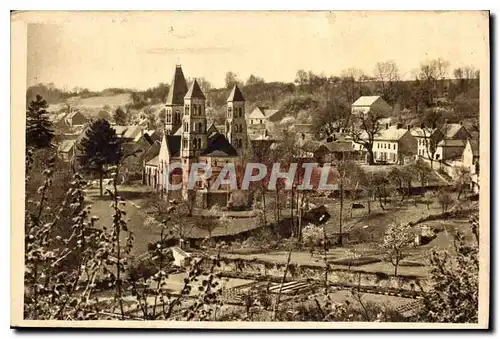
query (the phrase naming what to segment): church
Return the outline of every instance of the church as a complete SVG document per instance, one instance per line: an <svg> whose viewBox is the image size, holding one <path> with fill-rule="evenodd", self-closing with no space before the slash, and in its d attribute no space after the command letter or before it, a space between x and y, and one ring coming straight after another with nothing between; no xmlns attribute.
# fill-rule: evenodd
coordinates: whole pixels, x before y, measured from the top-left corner
<svg viewBox="0 0 500 339"><path fill-rule="evenodd" d="M223 132L216 129L214 123L207 127L206 106L206 97L195 78L189 88L188 87L181 66L177 64L165 105L165 123L163 135L161 142L152 145L148 151L144 166L143 183L153 187L167 197L178 194L178 192L169 192L165 174L169 172L169 181L173 186L182 182L182 199L192 199L198 207L209 208L214 205L226 206L230 198L231 193L228 187L223 186L216 190L210 190L211 181L215 179L225 164L230 163L237 167L242 165L242 156L247 151L248 143L245 115L245 100L237 84L233 87L226 103L226 119ZM212 177L197 181L194 190L189 190L187 184L191 167L197 163L209 165L212 169ZM182 167L171 170L169 166L174 163L181 163Z"/></svg>

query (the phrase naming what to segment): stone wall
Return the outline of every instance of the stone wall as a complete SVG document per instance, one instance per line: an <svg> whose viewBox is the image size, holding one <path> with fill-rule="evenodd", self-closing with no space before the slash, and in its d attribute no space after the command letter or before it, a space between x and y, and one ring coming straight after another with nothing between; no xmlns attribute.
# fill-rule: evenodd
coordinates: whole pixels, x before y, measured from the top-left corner
<svg viewBox="0 0 500 339"><path fill-rule="evenodd" d="M407 291L408 292L420 292L419 285L425 289L425 277L405 275L394 276L383 273L362 271L361 270L330 268L327 275L328 280L330 284L344 287L355 286L367 287L385 290L390 289ZM220 266L216 269L224 276L253 279L258 280L266 280L281 281L287 264L281 263L276 264L257 259L249 260L226 258L221 258ZM307 280L324 281L325 272L324 267L311 265L304 265L290 264L287 275L287 281L296 280Z"/></svg>

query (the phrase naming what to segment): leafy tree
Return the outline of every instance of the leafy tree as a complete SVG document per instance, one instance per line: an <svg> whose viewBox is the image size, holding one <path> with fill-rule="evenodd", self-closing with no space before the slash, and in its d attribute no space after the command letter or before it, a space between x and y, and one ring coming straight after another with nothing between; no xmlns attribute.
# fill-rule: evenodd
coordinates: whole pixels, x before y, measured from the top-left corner
<svg viewBox="0 0 500 339"><path fill-rule="evenodd" d="M237 74L234 73L230 71L226 73L225 78L225 84L227 89L231 89L234 85L239 85L240 83Z"/></svg>
<svg viewBox="0 0 500 339"><path fill-rule="evenodd" d="M39 95L37 95L35 100L29 104L26 113L27 114L26 121L26 147L43 148L47 148L52 147L52 142L54 135L51 122L48 118L46 109L48 108L47 102Z"/></svg>
<svg viewBox="0 0 500 339"><path fill-rule="evenodd" d="M117 107L113 114L113 118L116 124L119 125L126 125L127 123L127 119L128 117L126 112L120 107Z"/></svg>
<svg viewBox="0 0 500 339"><path fill-rule="evenodd" d="M454 236L453 251L432 249L430 257L430 280L431 286L430 291L424 294L423 302L424 306L419 317L421 321L445 323L477 323L478 317L479 263L478 249L479 241L479 226L477 216L472 216L471 221L471 229L474 236L474 241L467 241L463 234L457 232Z"/></svg>
<svg viewBox="0 0 500 339"><path fill-rule="evenodd" d="M394 275L397 276L398 272L398 268L401 261L406 255L406 251L409 247L413 241L414 237L411 227L407 224L401 223L391 223L387 228L385 232L384 240L382 246L385 252L386 258L394 267Z"/></svg>
<svg viewBox="0 0 500 339"><path fill-rule="evenodd" d="M93 121L85 133L85 135L78 147L81 152L79 159L80 165L87 171L93 172L99 174L100 186L100 195L102 196L103 192L102 181L108 165L117 165L122 157L122 148L115 131L105 119Z"/></svg>
<svg viewBox="0 0 500 339"><path fill-rule="evenodd" d="M319 105L313 111L313 123L316 134L321 137L327 137L340 128L345 128L349 120L350 112L350 108L344 100L337 98L331 100L327 100Z"/></svg>
<svg viewBox="0 0 500 339"><path fill-rule="evenodd" d="M246 82L246 86L248 86L256 84L265 83L264 79L262 77L256 76L252 74L251 74L247 80Z"/></svg>

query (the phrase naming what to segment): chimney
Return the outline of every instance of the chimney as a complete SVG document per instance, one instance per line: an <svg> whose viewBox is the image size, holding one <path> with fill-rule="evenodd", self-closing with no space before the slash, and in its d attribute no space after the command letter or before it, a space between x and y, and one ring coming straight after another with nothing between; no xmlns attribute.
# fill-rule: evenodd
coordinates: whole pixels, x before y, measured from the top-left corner
<svg viewBox="0 0 500 339"><path fill-rule="evenodd" d="M333 134L333 141L336 141L337 139L335 134Z"/></svg>
<svg viewBox="0 0 500 339"><path fill-rule="evenodd" d="M408 124L407 126L407 130L410 131L411 127L412 126Z"/></svg>
<svg viewBox="0 0 500 339"><path fill-rule="evenodd" d="M403 123L397 123L397 129L401 129L403 125L401 124Z"/></svg>
<svg viewBox="0 0 500 339"><path fill-rule="evenodd" d="M389 129L389 123L384 124L386 125L385 128L385 129Z"/></svg>
<svg viewBox="0 0 500 339"><path fill-rule="evenodd" d="M460 126L463 126L463 121L461 121L459 122Z"/></svg>

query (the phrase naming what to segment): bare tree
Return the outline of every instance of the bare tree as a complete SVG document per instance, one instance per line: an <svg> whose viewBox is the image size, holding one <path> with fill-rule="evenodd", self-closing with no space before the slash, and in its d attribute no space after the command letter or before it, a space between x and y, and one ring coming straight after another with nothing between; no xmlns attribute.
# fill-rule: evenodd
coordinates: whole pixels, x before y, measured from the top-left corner
<svg viewBox="0 0 500 339"><path fill-rule="evenodd" d="M385 117L385 113L379 110L372 109L367 113L357 113L354 117L351 130L351 136L354 142L359 144L363 146L366 150L368 154L368 163L373 166L375 163L373 151L373 147L375 138L379 132L383 129L383 125L380 122L381 119Z"/></svg>
<svg viewBox="0 0 500 339"><path fill-rule="evenodd" d="M384 92L387 86L391 87L395 81L399 81L399 71L398 67L394 61L390 60L383 62L377 62L374 69L374 77L381 85Z"/></svg>

